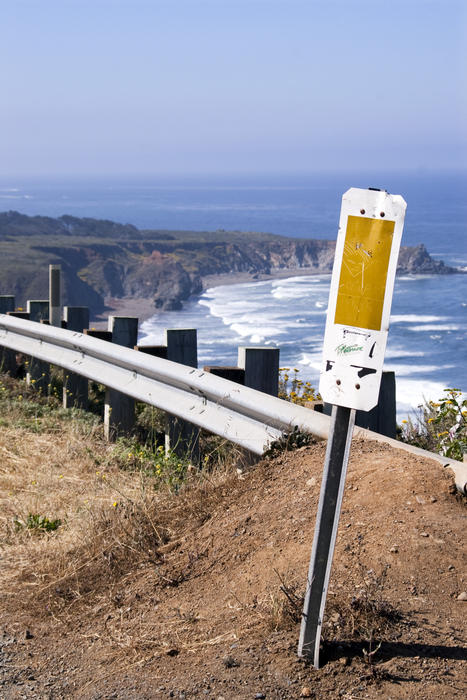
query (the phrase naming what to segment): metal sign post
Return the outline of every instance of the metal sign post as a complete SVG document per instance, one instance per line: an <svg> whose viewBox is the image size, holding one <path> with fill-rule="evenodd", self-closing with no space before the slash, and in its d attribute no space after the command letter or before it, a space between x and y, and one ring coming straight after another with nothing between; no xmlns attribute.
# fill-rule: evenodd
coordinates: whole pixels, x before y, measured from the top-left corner
<svg viewBox="0 0 467 700"><path fill-rule="evenodd" d="M371 188L367 190L353 188L344 193L329 298L319 390L325 402L333 404L331 426L329 434L304 604L298 651L300 657L313 657L314 668L319 668L320 636L338 526L356 409L369 411L377 404L388 332L390 310L406 205L402 197Z"/></svg>

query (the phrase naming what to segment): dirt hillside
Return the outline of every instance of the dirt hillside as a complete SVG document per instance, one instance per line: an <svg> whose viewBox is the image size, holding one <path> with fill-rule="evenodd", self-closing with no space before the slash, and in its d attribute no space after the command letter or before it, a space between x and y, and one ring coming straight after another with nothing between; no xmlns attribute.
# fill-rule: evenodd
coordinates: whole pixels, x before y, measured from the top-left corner
<svg viewBox="0 0 467 700"><path fill-rule="evenodd" d="M1 549L2 585L0 620L0 698L98 699L207 698L213 700L300 698L391 699L463 698L467 697L467 647L465 635L467 578L465 564L465 501L452 489L452 478L437 464L376 443L353 442L323 635L322 668L317 671L296 657L300 611L312 541L325 445L317 444L264 461L244 472L208 479L175 496L147 496L144 507L138 510L135 499L119 499L88 519L84 509L78 539L65 528L38 541L10 539ZM2 472L15 468L19 478L31 484L26 452L38 437L33 435L3 450ZM80 480L73 470L73 451L69 451L66 464L49 466L55 478ZM42 459L51 461L51 447L42 442ZM91 461L87 473L88 483L96 479ZM56 436L54 449L60 448L60 436ZM4 479L2 499L9 487Z"/></svg>

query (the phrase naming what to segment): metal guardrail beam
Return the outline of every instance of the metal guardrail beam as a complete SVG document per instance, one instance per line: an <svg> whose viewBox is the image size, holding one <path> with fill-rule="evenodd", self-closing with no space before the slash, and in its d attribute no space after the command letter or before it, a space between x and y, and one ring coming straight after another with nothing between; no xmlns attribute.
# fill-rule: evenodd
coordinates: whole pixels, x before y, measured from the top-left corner
<svg viewBox="0 0 467 700"><path fill-rule="evenodd" d="M184 419L202 428L219 435L259 455L263 454L270 443L280 438L284 432L297 428L310 433L321 439L327 439L330 423L328 416L215 376L207 372L125 348L83 334L0 314L0 345L16 350L75 372ZM453 470L458 490L467 495L467 465L360 428L355 428L353 436L387 443L395 448L435 460Z"/></svg>
<svg viewBox="0 0 467 700"><path fill-rule="evenodd" d="M164 381L162 375L152 376L151 365L155 358L79 333L0 315L0 345L16 350L77 373L182 418L196 425L219 435L257 454L263 454L269 443L281 437L281 431L212 401L206 397L194 394L179 381L176 387ZM169 365L173 365L175 369L192 369L164 360ZM140 361L133 363L129 361L135 357Z"/></svg>
<svg viewBox="0 0 467 700"><path fill-rule="evenodd" d="M89 360L97 360L109 366L109 372L118 368L124 370L124 384L117 387L110 383L111 375L102 374L95 380L131 395L131 385L139 377L144 377L199 397L214 404L231 410L276 429L276 438L281 432L298 427L323 439L327 437L329 422L328 417L253 389L239 385L204 371L159 358L150 356L79 333L37 324L8 316L0 315L0 344L35 356L93 379L86 371ZM172 404L167 410L173 414L177 406ZM177 410L176 414L195 422L189 416L182 416Z"/></svg>

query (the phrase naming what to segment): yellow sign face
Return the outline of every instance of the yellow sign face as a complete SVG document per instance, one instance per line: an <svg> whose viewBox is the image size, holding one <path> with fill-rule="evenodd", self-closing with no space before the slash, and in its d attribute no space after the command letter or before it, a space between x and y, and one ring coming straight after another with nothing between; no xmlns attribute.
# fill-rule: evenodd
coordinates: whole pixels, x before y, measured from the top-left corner
<svg viewBox="0 0 467 700"><path fill-rule="evenodd" d="M336 306L335 323L380 331L386 284L387 274L395 222L390 220L386 220L349 216L347 225Z"/></svg>

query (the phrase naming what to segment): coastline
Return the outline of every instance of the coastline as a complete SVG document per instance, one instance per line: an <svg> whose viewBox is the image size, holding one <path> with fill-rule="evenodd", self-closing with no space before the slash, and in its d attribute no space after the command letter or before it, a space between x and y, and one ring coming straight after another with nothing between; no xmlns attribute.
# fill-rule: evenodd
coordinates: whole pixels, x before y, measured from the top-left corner
<svg viewBox="0 0 467 700"><path fill-rule="evenodd" d="M103 312L93 317L91 321L91 327L100 330L107 330L108 317L112 315L130 317L137 317L140 323L157 314L158 310L154 307L154 303L151 299L136 297L124 297L120 298L105 298L105 308Z"/></svg>
<svg viewBox="0 0 467 700"><path fill-rule="evenodd" d="M221 286L233 286L239 284L297 277L331 275L331 270L326 271L317 269L313 267L296 267L292 268L275 268L269 273L234 272L206 275L201 277L202 287L201 293L192 295L186 299L182 300L182 306L188 301L199 297L208 289ZM105 308L103 312L95 316L92 320L92 327L98 329L107 329L107 320L110 315L137 317L141 323L159 314L165 310L155 308L153 300L143 297L106 297L105 302ZM467 269L455 268L455 273L467 274Z"/></svg>
<svg viewBox="0 0 467 700"><path fill-rule="evenodd" d="M153 300L140 297L124 297L120 298L110 297L105 299L105 310L91 319L92 327L98 329L107 329L107 318L112 315L120 316L137 317L140 323L159 314L162 310L156 309ZM318 271L314 268L286 268L267 273L257 273L239 272L202 276L203 293L208 289L220 286L235 285L243 283L264 281L276 279L285 279L293 277L305 276L330 275L330 272ZM194 295L188 298L193 299L201 295ZM183 305L188 299L182 301Z"/></svg>
<svg viewBox="0 0 467 700"><path fill-rule="evenodd" d="M303 267L301 268L287 268L275 269L270 273L254 273L243 272L227 273L215 275L209 275L202 277L203 287L203 291L210 288L227 285L231 285L248 282L255 282L304 276L309 276L330 275L331 271L326 272L322 270L315 270L317 268Z"/></svg>

